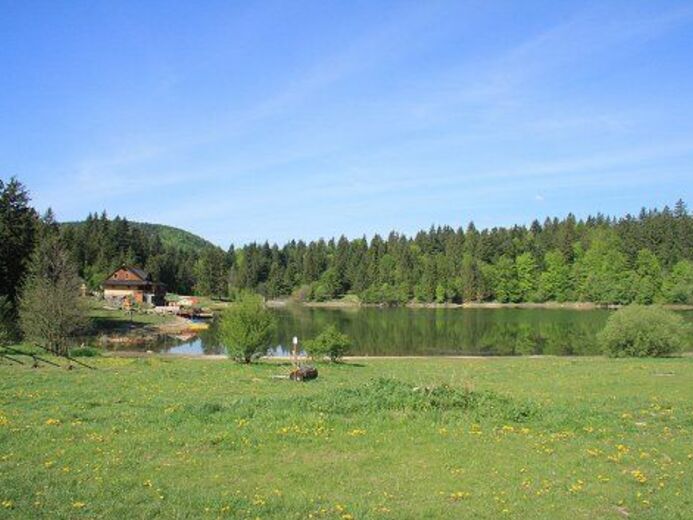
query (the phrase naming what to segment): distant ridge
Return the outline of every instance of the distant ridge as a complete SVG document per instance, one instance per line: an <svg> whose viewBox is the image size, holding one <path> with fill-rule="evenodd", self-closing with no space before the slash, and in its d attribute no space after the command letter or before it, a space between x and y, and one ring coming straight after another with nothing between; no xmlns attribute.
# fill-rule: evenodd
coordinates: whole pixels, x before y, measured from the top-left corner
<svg viewBox="0 0 693 520"><path fill-rule="evenodd" d="M185 230L171 226L166 225L131 221L127 222L132 226L151 236L158 236L164 246L176 248L187 251L199 251L211 248L218 248L214 244L195 234ZM60 223L64 226L79 226L84 224L84 221L73 222Z"/></svg>
<svg viewBox="0 0 693 520"><path fill-rule="evenodd" d="M216 245L193 233L176 227L160 224L135 222L131 222L132 225L144 231L153 235L158 235L163 244L167 246L174 246L186 250L200 250L210 248L217 248Z"/></svg>

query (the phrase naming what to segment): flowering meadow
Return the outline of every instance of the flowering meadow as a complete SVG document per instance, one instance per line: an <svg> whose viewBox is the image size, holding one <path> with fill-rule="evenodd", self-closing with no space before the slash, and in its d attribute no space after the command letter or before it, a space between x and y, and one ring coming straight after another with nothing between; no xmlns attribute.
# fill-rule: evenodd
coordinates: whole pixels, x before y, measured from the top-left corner
<svg viewBox="0 0 693 520"><path fill-rule="evenodd" d="M289 367L276 361L243 366L229 362L151 356L147 358L90 358L99 370L39 368L0 364L0 518L313 518L317 519L406 518L615 518L689 519L693 510L693 358L630 360L597 358L377 359L319 365L320 378L306 384L273 377L287 374Z"/></svg>

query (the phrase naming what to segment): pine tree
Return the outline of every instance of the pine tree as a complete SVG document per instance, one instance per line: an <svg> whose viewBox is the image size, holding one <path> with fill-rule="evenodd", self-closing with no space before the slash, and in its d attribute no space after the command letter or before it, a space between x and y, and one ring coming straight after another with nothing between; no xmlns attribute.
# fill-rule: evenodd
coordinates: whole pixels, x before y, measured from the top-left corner
<svg viewBox="0 0 693 520"><path fill-rule="evenodd" d="M24 186L13 177L7 184L0 180L0 295L5 295L13 306L16 301L18 293L27 271L28 263L35 245L38 217L36 212L29 204L30 200L28 192Z"/></svg>

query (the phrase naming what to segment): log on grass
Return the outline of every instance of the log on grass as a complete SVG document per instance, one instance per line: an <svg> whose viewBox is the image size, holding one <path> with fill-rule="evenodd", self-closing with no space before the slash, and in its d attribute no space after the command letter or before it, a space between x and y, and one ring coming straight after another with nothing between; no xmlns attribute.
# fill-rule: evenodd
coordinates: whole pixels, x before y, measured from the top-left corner
<svg viewBox="0 0 693 520"><path fill-rule="evenodd" d="M304 366L294 369L290 374L290 379L297 381L302 381L314 379L318 377L318 372L316 368L311 366Z"/></svg>

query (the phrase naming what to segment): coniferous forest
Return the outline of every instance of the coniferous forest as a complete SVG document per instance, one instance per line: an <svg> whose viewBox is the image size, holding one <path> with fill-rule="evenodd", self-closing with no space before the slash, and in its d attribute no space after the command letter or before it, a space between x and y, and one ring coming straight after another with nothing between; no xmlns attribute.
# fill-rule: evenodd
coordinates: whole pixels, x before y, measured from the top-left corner
<svg viewBox="0 0 693 520"><path fill-rule="evenodd" d="M105 213L89 215L83 223L60 226L60 238L86 284L95 290L112 270L124 263L143 267L172 292L232 297L240 290L253 290L269 298L292 296L301 300L324 301L355 294L363 303L402 304L414 301L423 303L584 301L603 304L648 303L659 302L693 304L693 218L682 200L674 206L641 211L638 216L628 215L618 218L596 215L582 220L572 216L535 221L528 227L520 225L479 230L471 222L466 228L434 227L410 237L393 231L386 237L306 241L294 240L282 246L256 242L226 251L206 243L196 247L164 243L155 231L119 217L111 219ZM0 261L3 281L2 293L13 299L25 266L21 258L28 258L40 234L37 229L53 220L51 211L42 217L31 207L28 190L15 179L0 185L0 232L3 236Z"/></svg>
<svg viewBox="0 0 693 520"><path fill-rule="evenodd" d="M642 210L639 215L614 218L598 215L580 221L573 216L535 221L528 227L520 225L479 230L471 222L466 228L434 227L410 237L393 232L386 237L321 240L312 242L292 241L282 247L254 243L229 253L231 287L252 289L271 297L293 294L303 299L323 301L354 293L365 303L403 304L410 301L445 303L492 301L505 302L586 301L600 303L658 302L693 303L693 220L683 201L678 201L673 209Z"/></svg>

